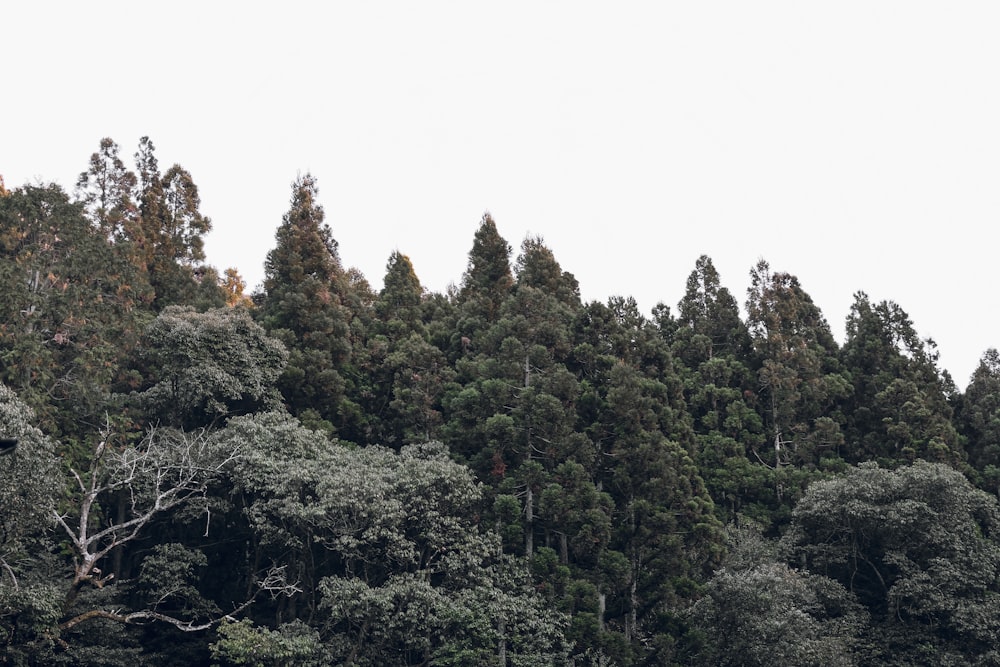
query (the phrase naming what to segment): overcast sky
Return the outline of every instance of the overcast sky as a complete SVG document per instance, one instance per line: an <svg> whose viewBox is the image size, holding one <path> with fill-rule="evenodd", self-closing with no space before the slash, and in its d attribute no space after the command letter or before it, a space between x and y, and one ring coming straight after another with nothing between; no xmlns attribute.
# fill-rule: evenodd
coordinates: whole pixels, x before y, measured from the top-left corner
<svg viewBox="0 0 1000 667"><path fill-rule="evenodd" d="M392 250L409 255L424 286L436 292L460 281L481 215L488 210L516 252L526 234L541 235L565 269L577 275L585 301L631 294L647 314L658 301L676 307L697 257L708 254L741 304L757 259L797 276L841 339L854 292L895 301L910 314L920 335L938 341L942 363L962 389L986 348L1000 346L1000 298L996 286L1000 205L1000 3L992 2L469 2L219 2L8 2L0 19L0 171L9 187L54 180L69 190L104 136L114 138L130 166L141 135L151 136L163 171L176 161L192 173L214 227L206 242L209 264L237 267L253 288L258 284L297 173L313 173L344 264L358 267L378 290Z"/></svg>

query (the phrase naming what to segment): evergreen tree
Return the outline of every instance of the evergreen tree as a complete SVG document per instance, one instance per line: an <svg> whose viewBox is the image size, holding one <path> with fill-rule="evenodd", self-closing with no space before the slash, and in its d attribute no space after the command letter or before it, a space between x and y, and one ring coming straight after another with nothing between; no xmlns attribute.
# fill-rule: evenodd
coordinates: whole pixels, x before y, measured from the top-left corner
<svg viewBox="0 0 1000 667"><path fill-rule="evenodd" d="M74 441L82 431L92 430L103 423L111 383L115 380L120 359L133 343L138 333L143 286L132 267L109 246L106 236L84 217L81 205L71 203L58 185L21 187L0 200L0 310L0 378L10 386L34 409L45 431Z"/></svg>
<svg viewBox="0 0 1000 667"><path fill-rule="evenodd" d="M960 410L957 421L967 444L968 461L979 475L983 487L995 491L1000 491L1000 353L994 348L990 348L983 355L960 402Z"/></svg>
<svg viewBox="0 0 1000 667"><path fill-rule="evenodd" d="M265 265L264 298L258 313L266 329L285 344L290 353L288 363L278 383L289 409L308 423L317 424L325 422L330 430L340 421L345 382L340 372L351 355L350 314L343 302L346 279L331 230L324 222L324 211L316 200L318 191L314 177L308 174L297 179L292 186L291 205L276 233L276 246L268 253Z"/></svg>
<svg viewBox="0 0 1000 667"><path fill-rule="evenodd" d="M858 292L847 320L847 337L842 353L845 368L853 380L853 392L847 404L848 458L853 461L880 460L891 465L913 461L918 458L958 464L964 457L957 432L952 424L952 409L947 398L952 389L951 379L936 368L937 354L933 342L919 339L907 314L895 303L888 301L872 304L865 292Z"/></svg>
<svg viewBox="0 0 1000 667"><path fill-rule="evenodd" d="M483 323L491 323L499 314L500 306L506 298L514 283L509 260L512 248L500 235L495 223L489 213L485 213L475 234L473 246L469 254L468 267L463 277L461 287L458 293L457 302L466 313L466 317L476 318Z"/></svg>
<svg viewBox="0 0 1000 667"><path fill-rule="evenodd" d="M138 202L139 216L132 229L126 228L126 236L135 265L147 273L154 292L154 307L158 311L169 305L191 304L207 295L210 303L214 305L226 299L217 275L214 280L203 280L207 268L201 265L204 259L204 237L211 229L211 221L200 212L200 195L190 173L176 163L161 175L152 140L143 136L135 156L138 176L134 199Z"/></svg>
<svg viewBox="0 0 1000 667"><path fill-rule="evenodd" d="M770 453L756 452L760 457L774 467L793 465L815 467L824 456L836 458L843 443L841 428L843 418L834 408L850 393L850 384L840 369L837 346L825 318L795 277L786 273L771 273L768 263L762 260L752 270L747 302L748 324L760 366L758 373L765 422L773 449Z"/></svg>
<svg viewBox="0 0 1000 667"><path fill-rule="evenodd" d="M721 518L731 519L739 512L749 512L766 524L770 523L768 517L776 508L772 470L752 455L764 444L764 424L757 411L758 403L756 374L753 370L749 332L741 319L735 299L721 284L719 275L708 256L701 256L689 277L685 295L679 304L677 321L666 320L662 310L657 325L664 339L672 341L671 350L680 363L686 401L692 417L697 440L696 459Z"/></svg>
<svg viewBox="0 0 1000 667"><path fill-rule="evenodd" d="M409 258L395 250L388 260L382 289L379 293L374 306L376 315L383 324L383 328L390 334L401 335L412 333L422 334L424 330L421 307L424 291Z"/></svg>
<svg viewBox="0 0 1000 667"><path fill-rule="evenodd" d="M103 138L100 143L100 150L91 155L88 171L81 172L76 185L76 199L83 203L87 213L99 228L109 242L122 242L135 228L138 212L133 196L137 183L137 176L126 168L119 155L119 147L111 138Z"/></svg>

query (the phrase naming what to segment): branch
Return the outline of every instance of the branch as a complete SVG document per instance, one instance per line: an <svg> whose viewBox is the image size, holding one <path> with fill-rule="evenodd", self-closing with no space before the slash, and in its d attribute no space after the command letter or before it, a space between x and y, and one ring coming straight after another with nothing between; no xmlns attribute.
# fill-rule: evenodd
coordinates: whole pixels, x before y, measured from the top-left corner
<svg viewBox="0 0 1000 667"><path fill-rule="evenodd" d="M269 591L274 598L281 594L290 597L294 594L302 592L297 584L287 584L284 579L284 566L271 569L260 583L258 592L226 614L210 620L198 623L192 620L186 621L152 610L144 610L127 613L97 609L84 612L60 624L59 629L64 631L91 620L101 618L126 625L138 625L151 621L158 621L170 624L184 632L194 632L206 630L226 620L234 620L234 616L241 613L251 606L260 591Z"/></svg>
<svg viewBox="0 0 1000 667"><path fill-rule="evenodd" d="M185 632L192 632L205 630L222 621L225 617L198 624L191 621L184 621L156 612L146 610L124 614L103 610L91 610L78 615L58 626L62 632L90 620L97 618L101 618L127 625L136 625L148 621L156 620L168 623ZM235 612L242 611L245 605Z"/></svg>

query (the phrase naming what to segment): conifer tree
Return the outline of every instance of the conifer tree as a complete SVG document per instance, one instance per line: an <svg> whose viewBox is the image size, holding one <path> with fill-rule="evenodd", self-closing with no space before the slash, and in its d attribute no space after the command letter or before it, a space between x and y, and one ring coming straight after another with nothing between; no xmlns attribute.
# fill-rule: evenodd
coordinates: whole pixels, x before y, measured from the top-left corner
<svg viewBox="0 0 1000 667"><path fill-rule="evenodd" d="M104 234L84 217L81 205L72 203L58 185L42 187L25 186L0 199L0 298L0 379L9 384L36 412L40 421L50 433L75 437L83 424L95 425L94 420L102 421L110 386L116 375L119 361L137 334L138 305L143 295L143 284L128 262L114 253Z"/></svg>
<svg viewBox="0 0 1000 667"><path fill-rule="evenodd" d="M211 230L211 221L200 212L200 195L190 173L176 163L164 173L160 173L154 145L148 137L142 137L136 157L138 181L135 197L139 208L139 218L132 230L126 229L126 234L132 246L133 262L147 273L154 292L154 308L158 311L169 305L193 303L198 291L215 290L211 301L224 301L225 295L217 278L206 283L200 279L201 264L205 258L203 237Z"/></svg>
<svg viewBox="0 0 1000 667"><path fill-rule="evenodd" d="M688 279L686 292L678 307L678 317L670 334L664 332L664 337L672 340L671 350L682 365L686 400L693 419L698 444L696 459L721 517L730 518L737 512L750 509L743 506L761 502L768 506L773 498L773 485L767 485L768 473L758 461L747 457L764 443L763 422L756 410L756 378L751 366L750 341L748 330L740 318L737 303L727 289L721 286L719 275L708 256L701 256ZM660 330L665 329L661 317Z"/></svg>
<svg viewBox="0 0 1000 667"><path fill-rule="evenodd" d="M907 313L890 300L873 305L864 292L858 292L847 320L847 337L842 352L845 367L853 381L852 396L845 402L848 421L848 458L854 462L875 459L896 464L920 459L956 463L963 458L958 435L952 423L952 409L948 401L951 379L936 367L937 354L933 341L919 339Z"/></svg>
<svg viewBox="0 0 1000 667"><path fill-rule="evenodd" d="M110 138L103 138L100 143L99 151L92 154L88 169L80 174L76 184L76 198L83 203L88 214L107 239L116 243L123 241L127 233L133 230L138 212L133 196L137 183L137 176L126 168L119 155L119 146Z"/></svg>
<svg viewBox="0 0 1000 667"><path fill-rule="evenodd" d="M498 316L500 307L507 296L514 283L509 260L512 248L500 235L493 219L489 213L485 213L475 234L473 246L469 254L468 267L463 277L457 301L467 311L470 316L478 318L485 322L492 322Z"/></svg>
<svg viewBox="0 0 1000 667"><path fill-rule="evenodd" d="M960 402L960 413L957 421L967 442L968 461L978 473L983 487L995 491L1000 490L1000 352L995 348L990 348L983 355Z"/></svg>
<svg viewBox="0 0 1000 667"><path fill-rule="evenodd" d="M796 277L786 273L772 273L766 261L761 260L751 272L751 283L746 304L753 345L760 364L758 375L764 408L763 414L774 450L769 455L758 453L776 467L791 464L815 466L823 455L836 454L843 441L841 430L842 417L832 409L850 392L850 385L839 367L838 350L829 327L820 310L801 286Z"/></svg>
<svg viewBox="0 0 1000 667"><path fill-rule="evenodd" d="M314 178L307 173L293 183L290 207L276 233L276 246L268 253L265 264L264 297L259 313L265 328L284 343L290 352L288 363L278 383L289 409L308 423L326 422L326 428L332 428L340 421L339 412L344 395L344 381L341 370L350 357L349 314L342 301L346 286L346 279L331 230L324 220L324 210L317 200L318 189Z"/></svg>

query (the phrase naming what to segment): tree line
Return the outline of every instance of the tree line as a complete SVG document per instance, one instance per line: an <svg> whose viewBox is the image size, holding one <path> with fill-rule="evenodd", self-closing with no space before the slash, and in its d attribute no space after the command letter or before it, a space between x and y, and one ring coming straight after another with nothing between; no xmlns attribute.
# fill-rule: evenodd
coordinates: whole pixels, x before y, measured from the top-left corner
<svg viewBox="0 0 1000 667"><path fill-rule="evenodd" d="M474 233L465 274L446 294L427 291L404 253L391 253L380 291L343 261L311 175L298 177L266 261L263 288L249 295L237 269L207 265L202 242L211 229L191 174L177 164L161 172L152 141L143 137L128 169L115 142L104 138L70 194L55 184L0 188L0 436L19 440L14 452L0 456L0 660L11 665L828 665L995 664L1000 661L1000 353L987 350L964 393L939 366L935 344L919 337L902 306L855 293L842 345L797 278L758 261L742 309L706 255L696 259L680 303L643 314L629 296L589 303L540 237L525 238L516 254L486 213Z"/></svg>

